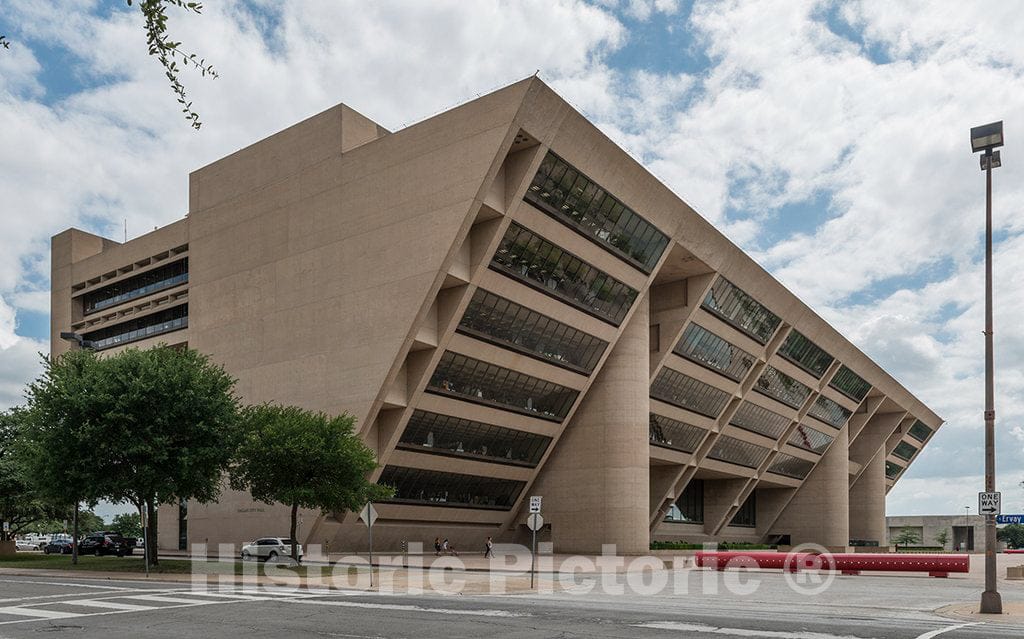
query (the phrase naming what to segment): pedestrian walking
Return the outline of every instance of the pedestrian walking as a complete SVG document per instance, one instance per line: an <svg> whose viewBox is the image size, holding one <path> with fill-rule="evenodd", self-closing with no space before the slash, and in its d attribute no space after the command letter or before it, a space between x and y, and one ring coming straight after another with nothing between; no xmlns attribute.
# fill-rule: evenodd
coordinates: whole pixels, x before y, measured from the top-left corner
<svg viewBox="0 0 1024 639"><path fill-rule="evenodd" d="M436 556L440 556L442 552L442 546L440 538L436 536L434 543L435 552Z"/></svg>
<svg viewBox="0 0 1024 639"><path fill-rule="evenodd" d="M492 537L488 536L485 543L485 558L493 558L493 546Z"/></svg>

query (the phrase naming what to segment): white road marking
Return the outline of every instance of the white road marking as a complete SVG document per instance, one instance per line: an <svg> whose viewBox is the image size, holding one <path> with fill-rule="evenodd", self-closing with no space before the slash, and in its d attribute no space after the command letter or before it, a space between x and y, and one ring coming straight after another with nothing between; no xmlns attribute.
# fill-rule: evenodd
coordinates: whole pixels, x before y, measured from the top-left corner
<svg viewBox="0 0 1024 639"><path fill-rule="evenodd" d="M105 585L94 585L65 582L55 582L35 580L16 580L4 578L0 580L6 583L16 583L60 586L93 589L110 590L114 591L133 590L139 590L136 588L120 587Z"/></svg>
<svg viewBox="0 0 1024 639"><path fill-rule="evenodd" d="M0 609L0 615L26 616L41 619L56 619L81 616L77 613L52 611L38 608L20 607L5 607Z"/></svg>
<svg viewBox="0 0 1024 639"><path fill-rule="evenodd" d="M302 599L288 599L282 600L290 603L308 605L320 605L402 611L472 616L497 617L528 617L533 615L527 613L521 613L502 610L487 609L479 610L434 608L412 605L367 603L363 602L329 601Z"/></svg>
<svg viewBox="0 0 1024 639"><path fill-rule="evenodd" d="M227 603L232 603L232 601L205 601L198 599L191 599L158 595L136 595L132 596L125 596L126 599L178 604L201 605L207 605ZM245 600L236 600L240 602ZM188 594L184 592L180 594Z"/></svg>
<svg viewBox="0 0 1024 639"><path fill-rule="evenodd" d="M730 628L705 625L665 621L667 622L651 622L640 624L633 624L637 627L657 629L676 630L690 632L742 637L754 637L766 639L866 639L862 637L803 631L773 631L754 629Z"/></svg>
<svg viewBox="0 0 1024 639"><path fill-rule="evenodd" d="M948 632L966 627L985 624L982 622L967 622L969 623L964 623L934 630L919 635L916 639L931 639L937 636Z"/></svg>
<svg viewBox="0 0 1024 639"><path fill-rule="evenodd" d="M158 609L160 607L154 606L147 606L132 604L120 603L102 600L94 600L81 600L54 602L49 602L50 605L59 604L107 609L111 610L138 611Z"/></svg>

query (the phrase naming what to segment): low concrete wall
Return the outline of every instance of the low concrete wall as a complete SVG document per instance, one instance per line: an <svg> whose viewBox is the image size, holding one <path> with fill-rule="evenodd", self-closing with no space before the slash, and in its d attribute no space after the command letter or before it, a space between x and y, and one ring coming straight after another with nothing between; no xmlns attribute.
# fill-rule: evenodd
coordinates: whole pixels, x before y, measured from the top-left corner
<svg viewBox="0 0 1024 639"><path fill-rule="evenodd" d="M1019 566L1008 566L1007 571L1006 580L1024 580L1024 564Z"/></svg>

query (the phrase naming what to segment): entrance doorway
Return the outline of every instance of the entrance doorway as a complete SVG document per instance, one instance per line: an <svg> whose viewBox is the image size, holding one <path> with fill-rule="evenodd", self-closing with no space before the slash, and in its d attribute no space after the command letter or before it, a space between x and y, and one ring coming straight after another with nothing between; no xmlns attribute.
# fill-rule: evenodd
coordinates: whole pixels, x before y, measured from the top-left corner
<svg viewBox="0 0 1024 639"><path fill-rule="evenodd" d="M963 552L974 551L974 528L971 526L953 526L953 547Z"/></svg>

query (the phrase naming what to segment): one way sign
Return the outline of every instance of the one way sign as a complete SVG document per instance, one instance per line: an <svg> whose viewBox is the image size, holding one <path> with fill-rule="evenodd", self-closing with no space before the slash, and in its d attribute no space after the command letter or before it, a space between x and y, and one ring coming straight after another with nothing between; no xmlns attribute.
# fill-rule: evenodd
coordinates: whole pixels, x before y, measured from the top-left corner
<svg viewBox="0 0 1024 639"><path fill-rule="evenodd" d="M978 512L982 515L999 515L1001 512L1001 492L979 492L979 505Z"/></svg>

